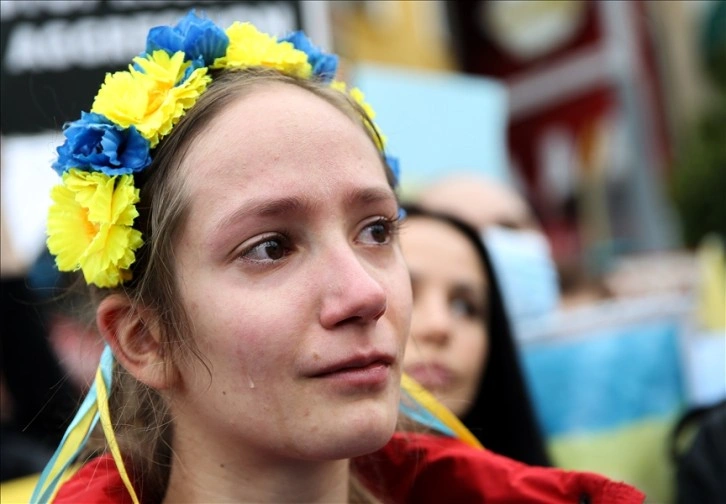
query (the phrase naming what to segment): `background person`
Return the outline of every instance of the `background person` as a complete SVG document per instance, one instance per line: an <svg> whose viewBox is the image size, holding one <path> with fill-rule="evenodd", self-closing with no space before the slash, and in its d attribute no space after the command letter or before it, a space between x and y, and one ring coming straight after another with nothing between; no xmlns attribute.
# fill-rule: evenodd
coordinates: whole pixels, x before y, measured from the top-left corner
<svg viewBox="0 0 726 504"><path fill-rule="evenodd" d="M416 196L416 202L421 206L455 215L466 221L477 229L486 243L499 279L505 306L515 326L524 321L546 317L561 307L562 301L557 268L550 246L527 202L511 187L490 177L478 174L460 173L440 179L423 188Z"/></svg>
<svg viewBox="0 0 726 504"><path fill-rule="evenodd" d="M439 400L453 411L487 448L511 458L533 465L551 465L521 369L517 349L503 305L496 276L486 248L475 229L457 217L406 204L407 218L401 232L401 245L412 278L413 304L411 331L404 359L404 370L436 395Z"/></svg>
<svg viewBox="0 0 726 504"><path fill-rule="evenodd" d="M675 503L682 504L697 502L707 504L716 504L726 500L726 484L721 476L726 470L726 399L716 403L705 406L691 408L681 416L673 431L672 454L675 465Z"/></svg>

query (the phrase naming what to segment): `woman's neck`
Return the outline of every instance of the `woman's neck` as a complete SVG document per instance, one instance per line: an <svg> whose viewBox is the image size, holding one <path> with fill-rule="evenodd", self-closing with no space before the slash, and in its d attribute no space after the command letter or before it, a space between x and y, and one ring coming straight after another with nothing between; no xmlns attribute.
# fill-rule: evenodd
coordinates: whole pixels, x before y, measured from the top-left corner
<svg viewBox="0 0 726 504"><path fill-rule="evenodd" d="M257 453L252 456L236 451L232 457L228 446L216 447L200 441L185 440L180 436L175 436L169 481L163 504L178 503L232 502L237 503L247 502L264 503L269 502L344 503L348 501L350 470L348 460L326 461L286 460Z"/></svg>

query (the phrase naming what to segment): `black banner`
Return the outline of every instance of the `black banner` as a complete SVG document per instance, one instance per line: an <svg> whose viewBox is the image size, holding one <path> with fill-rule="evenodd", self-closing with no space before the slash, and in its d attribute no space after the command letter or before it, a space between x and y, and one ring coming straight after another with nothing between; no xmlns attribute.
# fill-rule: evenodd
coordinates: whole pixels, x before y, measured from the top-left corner
<svg viewBox="0 0 726 504"><path fill-rule="evenodd" d="M78 119L81 110L88 111L107 72L126 69L132 59L143 51L148 30L155 25L174 25L192 8L204 13L217 24L225 28L235 21L250 21L263 31L280 36L297 29L303 29L300 1L279 1L121 0L3 0L0 4L0 46L2 61L0 88L2 112L0 130L4 134L28 134L60 129L64 122Z"/></svg>

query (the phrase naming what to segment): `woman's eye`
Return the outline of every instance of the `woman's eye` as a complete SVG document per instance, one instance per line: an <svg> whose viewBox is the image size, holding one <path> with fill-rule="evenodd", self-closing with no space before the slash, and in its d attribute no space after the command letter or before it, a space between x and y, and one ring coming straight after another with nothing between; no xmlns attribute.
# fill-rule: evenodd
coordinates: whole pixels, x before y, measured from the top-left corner
<svg viewBox="0 0 726 504"><path fill-rule="evenodd" d="M483 316L483 309L477 304L469 300L462 298L453 298L450 302L452 312L457 316L467 318L477 318Z"/></svg>
<svg viewBox="0 0 726 504"><path fill-rule="evenodd" d="M290 250L290 246L284 238L268 238L261 242L249 248L240 255L243 259L255 262L273 262L284 258Z"/></svg>
<svg viewBox="0 0 726 504"><path fill-rule="evenodd" d="M360 240L365 243L379 245L390 243L395 230L395 222L382 218L366 226L362 231L360 236Z"/></svg>

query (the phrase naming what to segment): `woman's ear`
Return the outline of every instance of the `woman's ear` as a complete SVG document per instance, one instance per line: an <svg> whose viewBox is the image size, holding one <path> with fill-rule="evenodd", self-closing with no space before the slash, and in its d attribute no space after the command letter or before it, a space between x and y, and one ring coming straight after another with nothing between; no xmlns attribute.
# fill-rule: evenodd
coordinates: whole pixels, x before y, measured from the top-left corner
<svg viewBox="0 0 726 504"><path fill-rule="evenodd" d="M99 331L111 348L115 357L124 368L137 379L148 386L158 390L166 389L171 386L171 378L160 341L161 336L157 320L151 310L136 306L123 294L113 294L102 300L97 310L96 318Z"/></svg>

